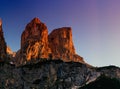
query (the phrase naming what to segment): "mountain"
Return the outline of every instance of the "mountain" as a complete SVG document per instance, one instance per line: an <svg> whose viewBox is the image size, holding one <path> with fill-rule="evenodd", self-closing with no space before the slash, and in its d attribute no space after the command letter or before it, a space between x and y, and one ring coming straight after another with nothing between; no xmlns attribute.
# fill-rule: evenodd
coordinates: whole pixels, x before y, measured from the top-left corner
<svg viewBox="0 0 120 89"><path fill-rule="evenodd" d="M120 80L120 68L115 66L94 67L86 63L82 57L76 54L72 38L72 29L69 27L64 27L56 29L55 29L49 34L48 35L48 30L46 25L37 18L35 18L29 22L26 26L26 27L21 36L21 47L15 54L11 51L10 47L7 47L6 44L3 33L2 28L2 21L0 21L0 89L100 89L98 88L100 85L101 89L111 89L109 88L116 89L120 88L119 84ZM112 86L108 88L105 87L108 86Z"/></svg>
<svg viewBox="0 0 120 89"><path fill-rule="evenodd" d="M7 56L6 53L6 42L5 41L3 32L2 27L2 20L0 20L0 61L5 60Z"/></svg>
<svg viewBox="0 0 120 89"><path fill-rule="evenodd" d="M49 43L52 53L52 58L55 59L62 59L62 60L67 62L70 61L83 62L84 64L84 62L83 58L76 54L75 51L75 50L72 38L72 29L69 27L61 27L63 28L59 28L54 30L50 33L48 37L49 39Z"/></svg>
<svg viewBox="0 0 120 89"><path fill-rule="evenodd" d="M48 46L48 31L46 25L39 20L38 18L34 18L30 23L28 23L26 27L21 36L21 47L20 51L18 55L16 55L16 60L17 62L15 63L19 64L17 65L24 64L27 62L33 60L31 61L35 61L41 58L48 58L51 51L49 47Z"/></svg>
<svg viewBox="0 0 120 89"><path fill-rule="evenodd" d="M75 53L75 50L72 38L72 29L70 27L66 27L60 28L53 30L48 36L48 30L46 25L37 18L35 18L29 22L26 27L21 36L21 47L19 51L20 52L16 54L15 60L15 64L18 65L22 65L27 63L28 62L35 62L39 61L39 59L43 58L50 59L52 58L53 60L60 59L67 62L69 61L80 62L85 63L82 57L81 57Z"/></svg>

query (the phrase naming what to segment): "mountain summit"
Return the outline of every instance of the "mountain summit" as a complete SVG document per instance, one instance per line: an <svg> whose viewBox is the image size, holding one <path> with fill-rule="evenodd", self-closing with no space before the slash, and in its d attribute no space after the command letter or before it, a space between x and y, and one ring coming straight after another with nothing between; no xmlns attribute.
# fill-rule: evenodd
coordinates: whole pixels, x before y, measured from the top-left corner
<svg viewBox="0 0 120 89"><path fill-rule="evenodd" d="M40 58L51 59L55 60L56 59L60 59L67 62L72 61L81 62L85 63L84 62L83 58L76 54L72 38L72 29L69 27L64 27L53 30L48 36L48 31L47 26L43 23L37 18L35 18L29 23L28 23L26 27L21 36L21 47L19 53L16 54L16 58L17 64L24 64L29 61L36 61L40 59Z"/></svg>
<svg viewBox="0 0 120 89"><path fill-rule="evenodd" d="M41 21L37 18L35 18L29 23L28 23L26 27L21 36L21 48L19 52L19 53L16 54L16 58L17 64L24 64L29 61L35 61L41 58L48 58L51 51L49 47L48 46L48 31L47 27L44 23L40 22Z"/></svg>
<svg viewBox="0 0 120 89"><path fill-rule="evenodd" d="M49 39L49 43L52 53L54 59L62 59L64 61L68 62L69 61L84 62L82 57L78 56L75 52L75 50L72 38L72 29L69 27L61 27L63 28L59 28L54 30L50 33L48 37Z"/></svg>

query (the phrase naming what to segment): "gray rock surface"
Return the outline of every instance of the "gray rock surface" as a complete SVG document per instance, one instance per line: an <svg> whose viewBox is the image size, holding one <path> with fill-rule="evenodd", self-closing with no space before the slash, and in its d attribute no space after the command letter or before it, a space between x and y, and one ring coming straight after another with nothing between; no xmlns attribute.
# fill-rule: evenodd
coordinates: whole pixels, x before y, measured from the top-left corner
<svg viewBox="0 0 120 89"><path fill-rule="evenodd" d="M89 83L93 81L98 77L103 74L107 75L109 77L120 79L120 68L112 66L103 68L88 67L87 65L81 63L75 62L64 62L60 60L50 60L40 59L43 61L36 63L30 63L23 66L15 67L15 65L12 65L7 63L1 62L0 65L0 89L78 89L79 87Z"/></svg>

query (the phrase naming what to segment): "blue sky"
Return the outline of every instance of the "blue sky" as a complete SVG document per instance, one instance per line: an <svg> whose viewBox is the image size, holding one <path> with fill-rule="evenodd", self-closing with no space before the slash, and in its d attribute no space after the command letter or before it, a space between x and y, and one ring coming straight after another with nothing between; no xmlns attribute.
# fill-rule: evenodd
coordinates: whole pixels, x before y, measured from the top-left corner
<svg viewBox="0 0 120 89"><path fill-rule="evenodd" d="M48 26L49 34L53 29L66 26L67 27L72 27L74 45L75 45L76 52L84 58L86 62L95 66L115 65L120 66L120 0L0 0L0 18L2 18L3 23L3 27L5 38L7 45L9 45L13 51L17 51L20 47L20 42L21 34L25 28L26 24L31 21L34 17L37 17Z"/></svg>

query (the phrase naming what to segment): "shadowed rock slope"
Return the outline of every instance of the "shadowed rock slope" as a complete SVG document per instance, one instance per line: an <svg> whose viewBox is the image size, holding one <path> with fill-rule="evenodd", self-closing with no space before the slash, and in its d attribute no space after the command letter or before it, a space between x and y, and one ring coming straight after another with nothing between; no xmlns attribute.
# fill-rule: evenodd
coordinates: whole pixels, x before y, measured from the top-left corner
<svg viewBox="0 0 120 89"><path fill-rule="evenodd" d="M49 60L41 59L41 62L35 63L30 63L23 66L16 67L13 65L6 63L0 63L0 89L79 89L81 85L82 86L89 84L91 82L95 81L99 76L104 75L105 75L110 78L115 78L118 80L120 80L120 68L112 66L110 66L103 68L99 68L89 67L84 64L77 62L64 62L61 60Z"/></svg>
<svg viewBox="0 0 120 89"><path fill-rule="evenodd" d="M78 89L120 89L120 81L115 78L111 78L104 75L102 75L96 79L96 81L91 82L91 83L80 88Z"/></svg>

